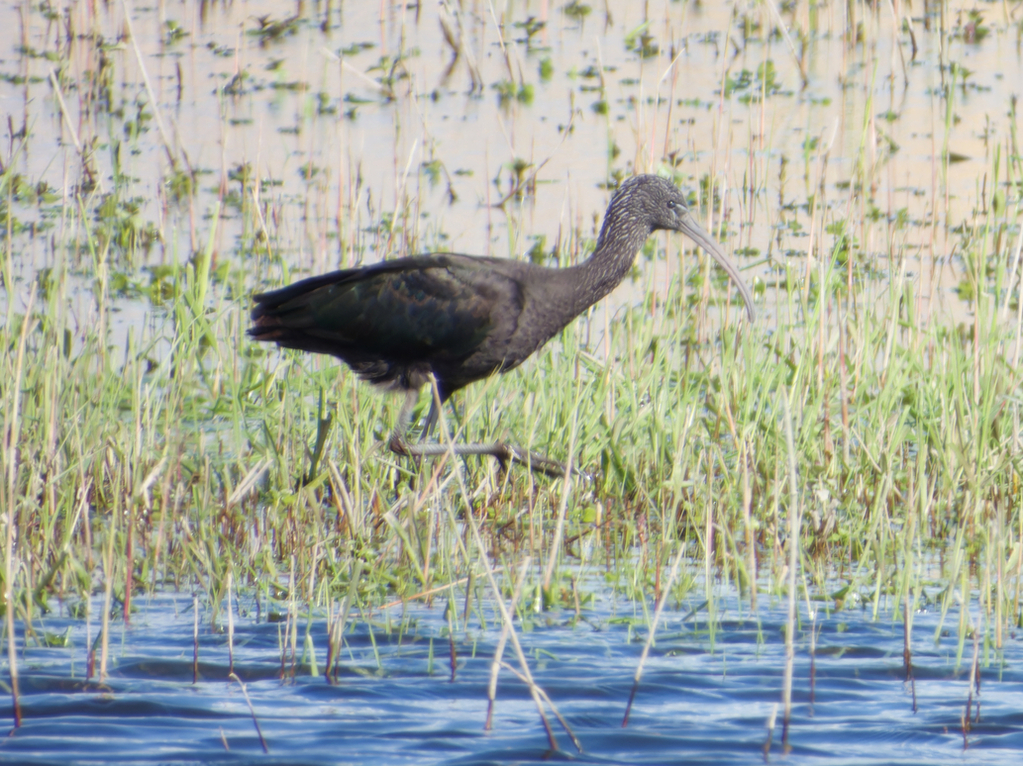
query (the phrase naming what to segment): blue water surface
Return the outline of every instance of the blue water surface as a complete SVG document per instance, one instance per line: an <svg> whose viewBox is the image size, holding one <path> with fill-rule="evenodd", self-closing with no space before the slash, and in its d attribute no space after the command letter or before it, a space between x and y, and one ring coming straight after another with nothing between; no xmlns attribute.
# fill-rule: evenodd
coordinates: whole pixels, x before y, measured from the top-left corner
<svg viewBox="0 0 1023 766"><path fill-rule="evenodd" d="M578 616L571 610L533 614L516 628L532 674L560 711L584 748L580 753L547 708L559 749L552 751L527 686L506 669L500 673L492 731L485 731L488 680L501 627L492 612L477 613L455 631L456 673L451 679L446 598L431 607L414 603L350 620L335 684L324 677L328 627L325 615L299 617L295 661L280 659L286 626L248 607L234 617L234 680L229 678L228 637L222 612L215 630L205 609L200 613L199 680L193 684L193 600L188 594L160 594L138 601L130 624L112 622L108 675L104 682L86 678L86 629L83 620L48 616L33 623L30 639L19 655L22 725L0 741L0 761L30 764L258 763L263 764L507 764L569 761L601 764L762 763L773 712L778 711L768 756L772 762L847 764L1018 763L1023 749L1023 679L1019 636L1007 633L1001 651L986 633L980 645L980 691L973 694L970 731L962 732L974 646L967 638L959 658L958 618L949 614L936 642L937 611L914 614L912 644L917 711L903 663L903 623L859 608L819 613L811 684L810 621L803 608L797 638L789 755L782 754L780 706L784 663L785 603L762 604L755 613L735 597L715 601L713 616L689 603L666 611L644 671L627 728L621 725L646 635L643 615L604 594ZM49 649L35 638L69 632L69 645ZM268 751L263 751L241 682L245 686ZM503 661L520 668L509 644ZM9 694L0 712L12 724ZM316 676L307 649L311 644L316 656Z"/></svg>

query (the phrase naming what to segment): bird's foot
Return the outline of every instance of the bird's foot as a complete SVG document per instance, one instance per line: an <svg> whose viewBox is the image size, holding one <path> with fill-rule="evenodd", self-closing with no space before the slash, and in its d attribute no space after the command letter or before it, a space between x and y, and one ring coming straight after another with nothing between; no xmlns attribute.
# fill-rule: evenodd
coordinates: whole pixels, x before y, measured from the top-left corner
<svg viewBox="0 0 1023 766"><path fill-rule="evenodd" d="M388 444L392 452L403 457L417 458L443 455L449 452L458 455L489 455L497 459L505 471L510 463L518 463L535 472L554 478L564 478L567 466L544 455L501 442L490 444L454 444L450 446L438 443L425 443L409 444L401 434L393 433ZM571 475L592 480L592 475L573 467Z"/></svg>
<svg viewBox="0 0 1023 766"><path fill-rule="evenodd" d="M405 457L410 457L414 455L411 451L411 447L402 435L398 433L392 433L388 442L389 449L396 454Z"/></svg>
<svg viewBox="0 0 1023 766"><path fill-rule="evenodd" d="M503 443L492 444L494 451L490 453L499 460L503 469L510 463L519 463L533 471L554 478L563 478L566 474L566 465L541 454L523 449L516 446ZM573 466L570 472L573 476L587 480L592 480L592 475Z"/></svg>

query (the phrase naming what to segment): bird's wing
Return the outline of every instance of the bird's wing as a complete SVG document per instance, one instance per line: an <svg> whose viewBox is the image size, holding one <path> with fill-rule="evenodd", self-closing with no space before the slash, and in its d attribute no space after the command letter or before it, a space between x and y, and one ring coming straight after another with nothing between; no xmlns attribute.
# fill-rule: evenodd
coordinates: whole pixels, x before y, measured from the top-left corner
<svg viewBox="0 0 1023 766"><path fill-rule="evenodd" d="M257 306L253 313L258 328L266 329L265 337L289 346L330 352L345 358L381 358L416 361L431 356L454 359L470 354L483 342L504 313L521 310L521 300L514 282L491 271L488 260L442 255L402 259L316 277L272 293L256 296Z"/></svg>

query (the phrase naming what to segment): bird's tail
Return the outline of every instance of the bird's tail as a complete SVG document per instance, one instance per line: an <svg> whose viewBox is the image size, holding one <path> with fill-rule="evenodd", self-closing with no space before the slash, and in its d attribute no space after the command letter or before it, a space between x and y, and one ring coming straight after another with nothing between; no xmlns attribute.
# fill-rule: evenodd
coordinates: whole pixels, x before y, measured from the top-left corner
<svg viewBox="0 0 1023 766"><path fill-rule="evenodd" d="M323 340L309 334L316 327L310 307L315 301L313 294L322 288L344 282L355 269L330 273L306 279L276 290L260 293L253 296L255 304L251 312L252 325L247 332L256 341L275 342L280 346L302 350L332 353L332 348L323 346Z"/></svg>

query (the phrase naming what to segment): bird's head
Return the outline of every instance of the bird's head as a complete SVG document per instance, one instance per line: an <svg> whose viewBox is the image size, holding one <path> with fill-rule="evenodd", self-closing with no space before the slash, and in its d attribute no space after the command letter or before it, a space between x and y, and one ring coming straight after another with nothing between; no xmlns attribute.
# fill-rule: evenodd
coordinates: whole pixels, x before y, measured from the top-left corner
<svg viewBox="0 0 1023 766"><path fill-rule="evenodd" d="M680 189L667 179L652 175L638 175L625 180L619 187L611 201L601 232L601 240L608 238L618 239L623 235L638 244L633 252L638 249L650 234L659 229L683 232L713 258L726 272L741 292L751 322L756 317L752 294L740 275L738 270L706 230L696 222Z"/></svg>
<svg viewBox="0 0 1023 766"><path fill-rule="evenodd" d="M624 219L644 229L647 236L654 231L660 229L684 231L683 226L685 218L689 217L689 209L685 198L680 189L668 180L655 175L640 175L625 179L615 193L609 208L609 217Z"/></svg>

